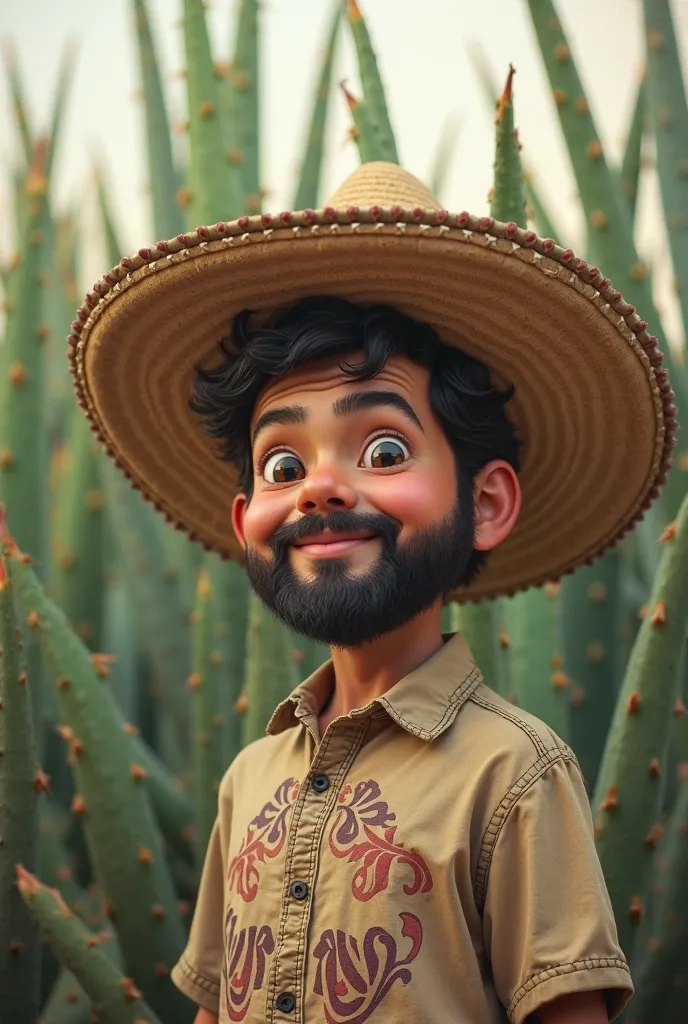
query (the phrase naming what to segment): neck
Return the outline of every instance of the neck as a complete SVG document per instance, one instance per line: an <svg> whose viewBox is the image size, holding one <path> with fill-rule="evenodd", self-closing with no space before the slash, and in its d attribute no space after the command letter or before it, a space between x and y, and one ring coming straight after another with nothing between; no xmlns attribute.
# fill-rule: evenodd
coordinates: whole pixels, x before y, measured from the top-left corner
<svg viewBox="0 0 688 1024"><path fill-rule="evenodd" d="M331 652L335 681L335 687L326 713L329 720L364 706L393 687L398 681L418 667L442 647L441 616L442 606L440 600L432 608L422 613L405 625L360 648L350 649L332 648Z"/></svg>

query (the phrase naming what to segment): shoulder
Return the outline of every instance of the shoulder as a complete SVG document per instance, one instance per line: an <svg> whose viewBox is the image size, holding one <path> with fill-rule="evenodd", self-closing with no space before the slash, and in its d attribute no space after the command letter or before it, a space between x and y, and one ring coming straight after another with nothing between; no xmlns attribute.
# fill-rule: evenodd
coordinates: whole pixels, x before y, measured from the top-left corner
<svg viewBox="0 0 688 1024"><path fill-rule="evenodd" d="M543 768L557 761L571 761L578 768L577 758L569 745L550 727L536 716L509 702L482 682L474 689L460 715L462 731L470 732L478 737L484 755L491 754L493 768L496 761L504 762L505 779L510 778L515 782L523 773L533 769Z"/></svg>
<svg viewBox="0 0 688 1024"><path fill-rule="evenodd" d="M256 780L264 776L268 765L276 768L282 763L290 767L290 755L293 745L293 730L287 730L275 735L266 735L255 740L240 749L225 771L219 786L219 794L220 804L233 799L233 794L256 790Z"/></svg>
<svg viewBox="0 0 688 1024"><path fill-rule="evenodd" d="M534 795L539 792L548 776L561 771L578 779L582 790L582 778L575 754L566 742L542 720L511 703L481 682L473 691L460 710L447 737L447 755L458 768L463 785L470 793L474 826L482 841L495 837L515 807L527 793Z"/></svg>

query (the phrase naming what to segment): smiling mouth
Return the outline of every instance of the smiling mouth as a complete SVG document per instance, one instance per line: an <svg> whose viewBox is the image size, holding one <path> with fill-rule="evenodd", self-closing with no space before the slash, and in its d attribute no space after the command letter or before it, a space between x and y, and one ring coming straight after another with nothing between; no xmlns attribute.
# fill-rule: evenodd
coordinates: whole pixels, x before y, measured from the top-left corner
<svg viewBox="0 0 688 1024"><path fill-rule="evenodd" d="M337 557L351 552L376 539L377 535L372 535L337 539L334 534L331 539L316 539L291 545L306 555L318 557Z"/></svg>

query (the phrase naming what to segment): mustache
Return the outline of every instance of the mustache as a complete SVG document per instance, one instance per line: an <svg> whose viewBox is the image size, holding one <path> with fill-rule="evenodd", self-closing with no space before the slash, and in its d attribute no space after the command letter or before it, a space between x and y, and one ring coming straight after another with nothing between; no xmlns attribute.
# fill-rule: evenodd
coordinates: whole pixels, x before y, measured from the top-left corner
<svg viewBox="0 0 688 1024"><path fill-rule="evenodd" d="M274 531L268 542L268 544L277 560L284 554L288 545L311 536L319 534L328 529L335 532L366 530L381 536L386 546L393 547L402 525L397 521L381 514L365 513L355 513L345 510L331 513L327 516L319 515L307 515L292 523L284 523Z"/></svg>

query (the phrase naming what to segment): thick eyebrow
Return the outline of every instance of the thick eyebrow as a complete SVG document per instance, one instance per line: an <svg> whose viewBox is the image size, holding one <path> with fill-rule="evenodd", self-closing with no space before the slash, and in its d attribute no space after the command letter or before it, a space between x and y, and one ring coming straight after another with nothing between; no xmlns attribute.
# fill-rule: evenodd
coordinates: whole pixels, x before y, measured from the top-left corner
<svg viewBox="0 0 688 1024"><path fill-rule="evenodd" d="M351 393L334 402L332 408L335 416L350 415L362 409L382 407L392 407L397 409L412 423L425 433L420 420L408 401L396 392L388 391L363 391ZM291 405L270 410L260 416L255 426L252 439L254 445L260 432L273 424L283 425L303 423L307 421L307 413L305 407L298 405Z"/></svg>

